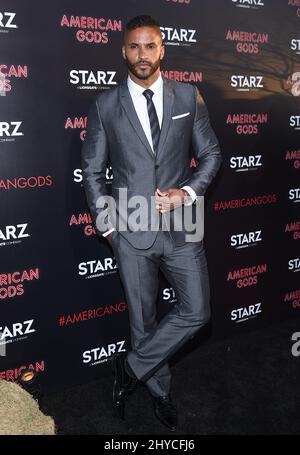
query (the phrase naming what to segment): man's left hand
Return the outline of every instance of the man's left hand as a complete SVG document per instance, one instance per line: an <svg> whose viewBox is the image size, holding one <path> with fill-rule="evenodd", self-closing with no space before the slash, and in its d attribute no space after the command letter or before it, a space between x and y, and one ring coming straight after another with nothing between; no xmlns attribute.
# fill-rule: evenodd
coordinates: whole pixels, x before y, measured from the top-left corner
<svg viewBox="0 0 300 455"><path fill-rule="evenodd" d="M161 213L165 213L175 209L175 208L179 207L184 204L185 199L189 194L184 190L176 188L170 188L166 190L161 191L158 187L155 192L155 197L156 207Z"/></svg>

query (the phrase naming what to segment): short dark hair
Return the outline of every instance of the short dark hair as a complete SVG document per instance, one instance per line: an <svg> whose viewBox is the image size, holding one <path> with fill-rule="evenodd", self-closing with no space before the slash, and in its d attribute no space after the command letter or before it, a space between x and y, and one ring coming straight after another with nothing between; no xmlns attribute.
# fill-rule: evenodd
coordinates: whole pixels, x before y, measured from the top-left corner
<svg viewBox="0 0 300 455"><path fill-rule="evenodd" d="M149 26L147 27L156 27L160 28L160 24L154 18L149 15L139 15L130 20L126 25L126 30L128 31L133 30L137 28Z"/></svg>

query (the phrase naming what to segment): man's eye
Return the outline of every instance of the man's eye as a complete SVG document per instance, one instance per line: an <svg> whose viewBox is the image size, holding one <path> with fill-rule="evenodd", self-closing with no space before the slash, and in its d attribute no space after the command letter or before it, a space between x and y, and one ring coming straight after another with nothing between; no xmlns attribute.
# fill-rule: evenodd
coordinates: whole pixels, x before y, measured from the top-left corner
<svg viewBox="0 0 300 455"><path fill-rule="evenodd" d="M135 45L130 45L130 48L133 49L137 48L137 46Z"/></svg>

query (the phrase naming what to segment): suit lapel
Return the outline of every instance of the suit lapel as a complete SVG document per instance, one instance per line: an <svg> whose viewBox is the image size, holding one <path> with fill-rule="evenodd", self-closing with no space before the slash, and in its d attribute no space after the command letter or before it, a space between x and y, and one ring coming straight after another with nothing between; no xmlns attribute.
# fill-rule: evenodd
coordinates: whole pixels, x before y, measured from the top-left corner
<svg viewBox="0 0 300 455"><path fill-rule="evenodd" d="M125 80L119 85L121 98L121 103L123 107L132 126L142 142L143 143L153 159L155 159L155 156L148 141L141 124L138 117L129 91L127 85L127 80Z"/></svg>
<svg viewBox="0 0 300 455"><path fill-rule="evenodd" d="M171 116L174 100L174 94L171 85L167 79L163 78L163 118L157 154L156 158L161 153L170 127L171 121Z"/></svg>
<svg viewBox="0 0 300 455"><path fill-rule="evenodd" d="M170 127L171 121L171 116L174 100L174 94L171 85L167 79L163 78L163 118L157 154L155 158L155 156L148 141L138 117L132 100L127 86L127 82L126 78L120 85L119 84L121 103L133 128L148 151L153 159L157 159L163 148Z"/></svg>

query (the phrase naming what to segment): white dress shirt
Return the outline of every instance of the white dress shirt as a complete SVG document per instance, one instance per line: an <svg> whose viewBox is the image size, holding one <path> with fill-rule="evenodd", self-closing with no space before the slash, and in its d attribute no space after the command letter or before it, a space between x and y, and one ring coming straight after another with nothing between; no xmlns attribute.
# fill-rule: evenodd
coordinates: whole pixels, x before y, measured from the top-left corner
<svg viewBox="0 0 300 455"><path fill-rule="evenodd" d="M153 152L153 146L152 139L150 122L147 107L147 100L143 93L146 89L136 83L128 76L127 83L130 94L138 117L148 141ZM158 78L149 88L154 94L153 95L152 100L154 104L158 119L160 128L161 130L163 115L163 81L161 75Z"/></svg>
<svg viewBox="0 0 300 455"><path fill-rule="evenodd" d="M146 98L143 94L145 88L134 82L128 74L127 84L135 109L140 122L152 150L153 152L153 146L150 122L147 107L147 102ZM158 78L149 88L153 93L152 99L157 115L160 127L161 129L163 117L163 82L161 73ZM188 186L181 187L188 192L189 196L184 203L186 205L190 205L196 200L197 196L193 189ZM103 236L106 236L115 229L110 229L103 234Z"/></svg>

